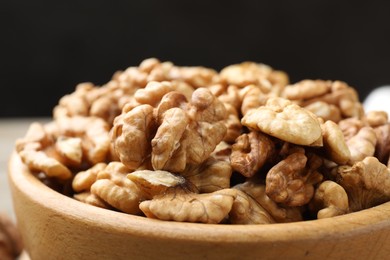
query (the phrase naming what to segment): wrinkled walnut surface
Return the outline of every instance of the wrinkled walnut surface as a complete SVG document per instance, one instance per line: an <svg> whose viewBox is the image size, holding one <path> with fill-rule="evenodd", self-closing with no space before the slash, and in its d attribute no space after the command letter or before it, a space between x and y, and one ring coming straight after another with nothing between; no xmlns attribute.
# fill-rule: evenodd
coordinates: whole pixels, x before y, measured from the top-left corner
<svg viewBox="0 0 390 260"><path fill-rule="evenodd" d="M328 218L369 208L390 200L390 127L388 114L383 111L365 112L354 88L345 82L317 79L305 79L298 82L290 82L288 75L265 64L248 61L229 65L219 71L201 66L181 66L151 58L121 71L117 71L107 83L100 86L87 82L78 84L73 92L62 97L53 109L53 120L45 125L38 123L31 124L25 136L16 140L15 149L24 163L37 178L50 187L81 202L106 209L167 221L232 224L268 224Z"/></svg>

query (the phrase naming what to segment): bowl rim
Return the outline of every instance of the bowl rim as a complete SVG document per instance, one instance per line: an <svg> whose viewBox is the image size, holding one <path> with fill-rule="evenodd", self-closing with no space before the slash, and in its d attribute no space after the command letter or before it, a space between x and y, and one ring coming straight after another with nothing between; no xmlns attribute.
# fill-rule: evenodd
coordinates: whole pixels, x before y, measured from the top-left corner
<svg viewBox="0 0 390 260"><path fill-rule="evenodd" d="M364 210L330 218L311 220L289 223L264 224L246 225L189 223L157 220L101 208L84 203L55 191L41 182L33 175L22 161L16 151L13 151L8 162L8 179L11 186L30 198L33 203L37 204L69 219L82 219L87 225L104 230L108 228L113 232L126 233L132 236L151 237L158 239L166 239L207 242L212 243L249 243L268 242L273 243L293 240L298 241L317 239L346 239L350 236L382 229L388 225L390 220L390 201L386 203ZM12 193L12 200L16 199Z"/></svg>

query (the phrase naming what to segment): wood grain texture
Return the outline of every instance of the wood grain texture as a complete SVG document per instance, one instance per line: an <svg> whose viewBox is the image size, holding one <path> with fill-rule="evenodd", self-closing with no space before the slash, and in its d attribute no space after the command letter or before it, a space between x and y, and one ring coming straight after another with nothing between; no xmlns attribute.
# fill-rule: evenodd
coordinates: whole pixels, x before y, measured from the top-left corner
<svg viewBox="0 0 390 260"><path fill-rule="evenodd" d="M382 259L387 259L390 254L390 202L367 210L328 219L282 224L258 225L214 225L168 222L148 219L94 207L64 196L45 186L32 175L21 162L19 157L14 153L9 162L9 177L16 217L27 249L32 259L84 259L243 259Z"/></svg>

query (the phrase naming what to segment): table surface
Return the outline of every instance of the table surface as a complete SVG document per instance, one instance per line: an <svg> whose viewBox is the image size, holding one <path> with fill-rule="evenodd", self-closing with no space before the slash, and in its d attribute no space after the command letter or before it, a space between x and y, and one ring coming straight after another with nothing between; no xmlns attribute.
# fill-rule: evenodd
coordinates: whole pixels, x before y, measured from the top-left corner
<svg viewBox="0 0 390 260"><path fill-rule="evenodd" d="M39 122L44 123L50 120L47 118L19 118L15 119L11 118L12 119L0 119L0 145L1 143L0 155L0 212L4 213L11 217L15 221L15 216L13 210L11 193L10 192L7 173L8 169L8 160L14 148L15 142L17 138L23 137L26 133L29 126L32 122Z"/></svg>

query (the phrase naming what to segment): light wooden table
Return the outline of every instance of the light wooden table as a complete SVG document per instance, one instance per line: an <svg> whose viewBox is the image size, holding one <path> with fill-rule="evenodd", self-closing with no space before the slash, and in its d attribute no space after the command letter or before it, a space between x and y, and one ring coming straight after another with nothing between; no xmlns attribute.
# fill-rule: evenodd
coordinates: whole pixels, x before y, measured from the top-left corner
<svg viewBox="0 0 390 260"><path fill-rule="evenodd" d="M8 160L13 150L16 139L24 136L30 124L35 121L43 123L47 122L50 119L44 118L26 118L8 119L0 118L0 142L1 146L0 153L0 212L6 213L9 216L15 221L15 216L13 211L12 200L10 191L8 183L7 170Z"/></svg>

